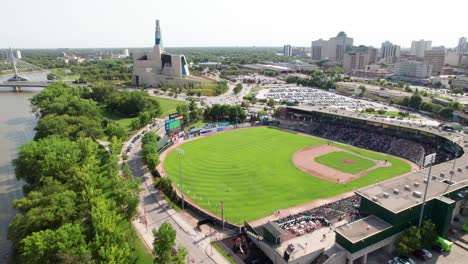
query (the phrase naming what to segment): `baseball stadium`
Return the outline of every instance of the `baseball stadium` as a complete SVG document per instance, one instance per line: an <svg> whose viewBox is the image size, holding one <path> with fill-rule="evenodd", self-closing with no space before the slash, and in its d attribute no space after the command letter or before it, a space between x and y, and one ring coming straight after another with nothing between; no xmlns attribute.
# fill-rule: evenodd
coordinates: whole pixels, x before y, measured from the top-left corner
<svg viewBox="0 0 468 264"><path fill-rule="evenodd" d="M434 127L404 123L397 120L382 120L352 112L330 108L310 106L294 106L281 108L281 116L268 126L262 126L236 129L199 137L191 137L171 147L161 155L160 173L170 178L180 195L181 185L187 205L215 219L221 219L234 226L244 226L245 234L275 263L308 263L319 258L326 259L322 263L366 263L368 254L378 249L393 250L392 245L397 235L411 225L417 224L424 187L428 185L427 170L424 158L429 154L436 153L432 168L433 174L427 198L424 219L431 219L436 223L440 235L446 235L450 222L465 209L464 196L468 191L468 183L462 172L468 169L468 161L458 134L442 131ZM324 226L335 227L332 239L327 243L308 245L308 242L325 240ZM183 150L183 155L173 150L177 148ZM459 166L455 169L455 159Z"/></svg>

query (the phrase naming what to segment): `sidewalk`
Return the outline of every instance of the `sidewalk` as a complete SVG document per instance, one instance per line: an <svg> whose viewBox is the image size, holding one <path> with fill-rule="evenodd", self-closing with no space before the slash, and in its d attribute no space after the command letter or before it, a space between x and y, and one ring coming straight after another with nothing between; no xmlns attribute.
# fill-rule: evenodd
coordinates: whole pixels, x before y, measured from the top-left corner
<svg viewBox="0 0 468 264"><path fill-rule="evenodd" d="M225 263L230 264L215 248L212 255L207 253L211 253L210 246L210 239L205 236L205 233L196 230L196 225L190 224L184 217L185 211L178 212L170 207L159 191L154 188L153 177L147 168L143 163L139 154L141 147L141 141L139 140L134 143L133 149L129 154L129 164L132 168L135 178L141 178L140 203L138 209L138 216L132 223L146 247L152 251L154 237L151 230L159 227L162 223L167 222L171 223L177 231L177 244L185 246L189 252L189 259L195 259L197 263L201 260L208 260L204 263L211 263L211 262L224 264ZM135 135L140 134L144 128Z"/></svg>

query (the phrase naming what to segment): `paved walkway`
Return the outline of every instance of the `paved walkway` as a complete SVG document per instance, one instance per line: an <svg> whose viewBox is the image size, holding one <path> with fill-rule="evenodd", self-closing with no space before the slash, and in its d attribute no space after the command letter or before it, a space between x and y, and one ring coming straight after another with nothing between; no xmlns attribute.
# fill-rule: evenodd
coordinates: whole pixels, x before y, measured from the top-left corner
<svg viewBox="0 0 468 264"><path fill-rule="evenodd" d="M139 217L135 220L132 223L148 249L152 250L154 237L151 231L155 228L157 229L162 223L167 222L171 224L177 231L176 240L176 245L185 247L189 253L187 263L228 263L221 254L214 249L212 255L208 250L210 243L210 238L206 236L203 230L199 230L185 219L185 211L177 212L169 206L158 190L154 189L153 179L151 174L145 165L143 164L141 152L141 140L139 139L134 144L133 148L128 154L128 163L135 178L141 178L141 193L140 191ZM163 129L158 129L157 134L163 133ZM127 147L128 143L123 146L124 151Z"/></svg>

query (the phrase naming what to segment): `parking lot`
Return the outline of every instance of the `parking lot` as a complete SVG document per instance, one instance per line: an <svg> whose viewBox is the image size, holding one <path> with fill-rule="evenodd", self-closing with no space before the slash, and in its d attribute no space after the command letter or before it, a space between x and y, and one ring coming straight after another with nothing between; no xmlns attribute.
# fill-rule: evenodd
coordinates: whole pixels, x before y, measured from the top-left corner
<svg viewBox="0 0 468 264"><path fill-rule="evenodd" d="M450 252L445 252L441 254L431 250L433 256L431 259L424 261L413 257L411 258L417 262L415 263L434 264L459 264L468 263L468 251L458 245L454 244ZM385 264L388 260L392 259L395 255L390 255L381 249L374 252L368 255L368 259L367 264Z"/></svg>

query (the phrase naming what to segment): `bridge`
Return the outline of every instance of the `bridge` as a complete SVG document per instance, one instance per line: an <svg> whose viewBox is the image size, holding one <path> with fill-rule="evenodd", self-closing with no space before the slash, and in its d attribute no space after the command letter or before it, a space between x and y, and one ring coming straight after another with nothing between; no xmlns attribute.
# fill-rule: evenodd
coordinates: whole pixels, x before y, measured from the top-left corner
<svg viewBox="0 0 468 264"><path fill-rule="evenodd" d="M4 81L0 81L0 87L11 87L15 91L20 91L22 87L45 87L54 81L47 80L47 78L41 78L37 78L38 75L42 74L46 75L48 71L32 64L26 62L14 57L13 53L10 47L10 58L0 62L12 66L13 76L9 78ZM38 79L43 79L39 81Z"/></svg>

